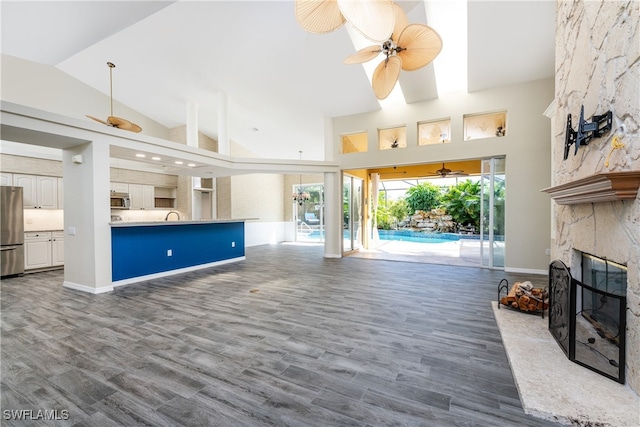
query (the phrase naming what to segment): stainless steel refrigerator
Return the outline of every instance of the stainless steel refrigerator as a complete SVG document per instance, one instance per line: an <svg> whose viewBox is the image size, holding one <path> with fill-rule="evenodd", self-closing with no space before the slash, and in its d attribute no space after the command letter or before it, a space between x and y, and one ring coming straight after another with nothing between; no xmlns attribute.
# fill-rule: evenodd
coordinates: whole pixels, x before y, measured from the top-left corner
<svg viewBox="0 0 640 427"><path fill-rule="evenodd" d="M0 268L2 277L9 276L24 274L24 230L23 191L23 187L4 186L0 186Z"/></svg>

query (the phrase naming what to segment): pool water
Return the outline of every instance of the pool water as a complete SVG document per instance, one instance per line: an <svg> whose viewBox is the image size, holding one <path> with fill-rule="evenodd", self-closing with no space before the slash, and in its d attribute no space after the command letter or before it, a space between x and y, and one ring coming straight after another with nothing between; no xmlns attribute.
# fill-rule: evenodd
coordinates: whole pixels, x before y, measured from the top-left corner
<svg viewBox="0 0 640 427"><path fill-rule="evenodd" d="M458 235L450 233L440 233L436 234L432 233L411 231L412 230L378 230L380 240L404 241L422 243L439 243L454 242L460 240Z"/></svg>
<svg viewBox="0 0 640 427"><path fill-rule="evenodd" d="M460 240L460 236L452 233L433 233L405 230L378 230L380 240L395 241L401 241L423 243L441 243L452 242ZM316 230L306 236L306 238L313 239L319 239L324 233L320 231ZM344 231L344 238L349 240L349 231ZM479 238L476 236L462 236L465 238Z"/></svg>

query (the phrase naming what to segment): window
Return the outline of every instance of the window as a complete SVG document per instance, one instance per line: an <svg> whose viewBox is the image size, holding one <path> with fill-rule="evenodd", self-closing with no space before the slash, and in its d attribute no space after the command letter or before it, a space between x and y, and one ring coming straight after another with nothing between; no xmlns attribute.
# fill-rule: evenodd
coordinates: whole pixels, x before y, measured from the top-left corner
<svg viewBox="0 0 640 427"><path fill-rule="evenodd" d="M494 113L469 115L465 115L463 120L464 122L464 141L469 140L493 137L501 137L506 135L506 112L498 112Z"/></svg>
<svg viewBox="0 0 640 427"><path fill-rule="evenodd" d="M425 145L445 143L451 142L451 122L449 118L445 120L427 121L418 123L418 145Z"/></svg>
<svg viewBox="0 0 640 427"><path fill-rule="evenodd" d="M367 131L358 133L342 135L342 154L365 152L369 151L368 150L368 142Z"/></svg>
<svg viewBox="0 0 640 427"><path fill-rule="evenodd" d="M406 137L406 126L400 126L402 127L397 127L378 130L379 144L379 149L384 150L400 148L404 148L407 146Z"/></svg>

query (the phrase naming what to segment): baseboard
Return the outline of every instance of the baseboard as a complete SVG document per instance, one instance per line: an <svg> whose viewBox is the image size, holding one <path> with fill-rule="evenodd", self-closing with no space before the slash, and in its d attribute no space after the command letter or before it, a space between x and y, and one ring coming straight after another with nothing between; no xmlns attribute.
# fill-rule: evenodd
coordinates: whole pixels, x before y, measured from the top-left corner
<svg viewBox="0 0 640 427"><path fill-rule="evenodd" d="M63 287L88 293L95 294L100 294L113 291L114 287L111 285L97 288L66 281L63 282Z"/></svg>
<svg viewBox="0 0 640 427"><path fill-rule="evenodd" d="M516 273L530 274L541 275L545 275L545 276L549 274L548 270L531 269L515 268L509 268L505 267L504 270L505 272Z"/></svg>
<svg viewBox="0 0 640 427"><path fill-rule="evenodd" d="M342 257L342 255L338 254L324 254L324 258L335 259L343 258Z"/></svg>
<svg viewBox="0 0 640 427"><path fill-rule="evenodd" d="M118 287L153 279L184 273L226 264L242 261L247 258L244 256L203 264L167 271L150 274L112 282L113 287Z"/></svg>

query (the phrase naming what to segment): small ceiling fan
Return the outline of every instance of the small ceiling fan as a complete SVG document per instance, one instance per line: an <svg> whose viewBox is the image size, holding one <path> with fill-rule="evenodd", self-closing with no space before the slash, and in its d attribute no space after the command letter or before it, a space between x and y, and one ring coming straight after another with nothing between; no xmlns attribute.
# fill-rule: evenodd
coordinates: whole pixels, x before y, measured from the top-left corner
<svg viewBox="0 0 640 427"><path fill-rule="evenodd" d="M110 86L110 114L106 121L97 118L89 115L85 115L89 118L96 121L111 127L113 127L137 133L141 132L142 128L136 124L129 121L125 119L113 116L113 107L112 84L112 71L115 66L112 62L106 62L109 68Z"/></svg>
<svg viewBox="0 0 640 427"><path fill-rule="evenodd" d="M445 163L442 163L442 168L430 173L430 175L437 176L444 178L448 176L463 176L468 175L462 170L452 170L445 167Z"/></svg>
<svg viewBox="0 0 640 427"><path fill-rule="evenodd" d="M407 71L414 71L428 65L442 51L442 41L438 33L432 28L423 24L408 24L408 18L400 6L393 2L394 27L391 35L380 45L369 46L359 50L354 54L345 59L345 64L357 64L366 62L375 58L382 52L386 57L375 69L372 80L372 87L377 98L383 100L390 94L398 79L401 69Z"/></svg>

